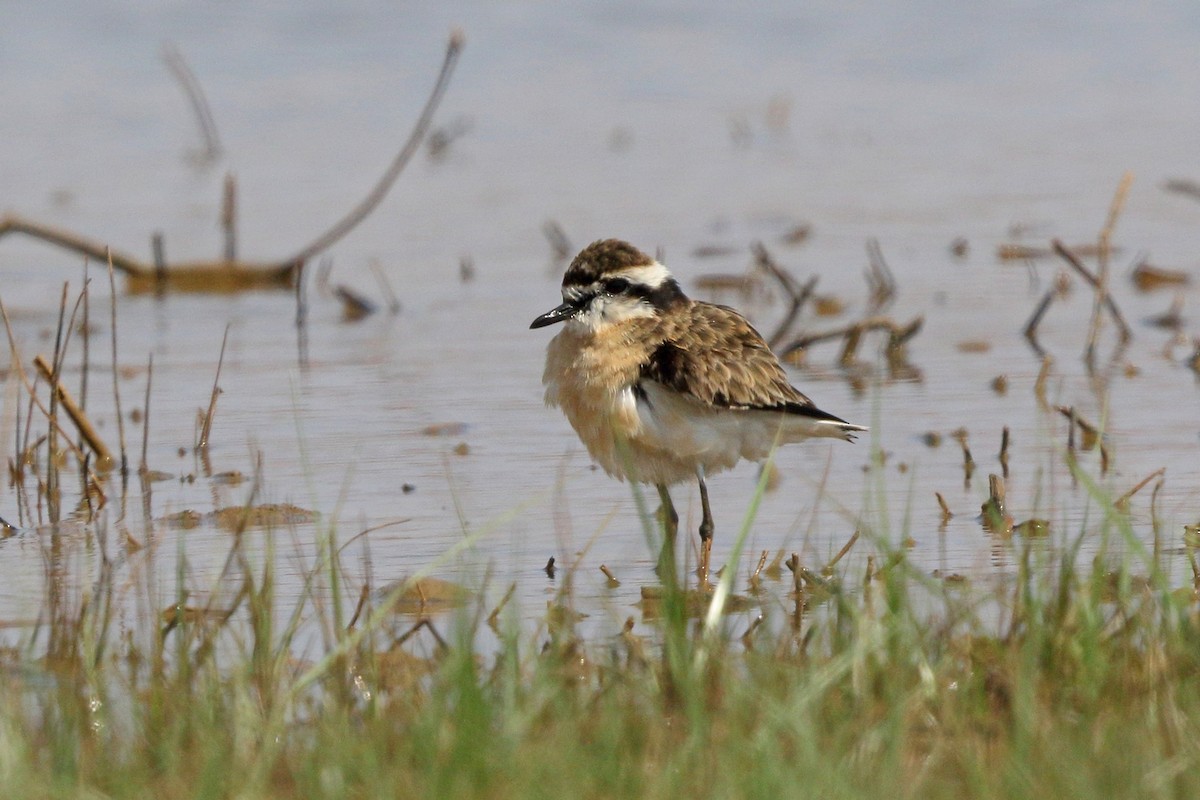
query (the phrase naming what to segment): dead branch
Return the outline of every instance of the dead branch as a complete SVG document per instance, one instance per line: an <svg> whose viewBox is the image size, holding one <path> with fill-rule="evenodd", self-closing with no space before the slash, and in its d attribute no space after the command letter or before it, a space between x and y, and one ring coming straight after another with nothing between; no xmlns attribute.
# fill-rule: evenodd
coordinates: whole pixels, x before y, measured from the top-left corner
<svg viewBox="0 0 1200 800"><path fill-rule="evenodd" d="M114 268L131 275L153 278L153 267L136 258L110 249L82 236L29 220L10 213L0 217L0 237L12 233L22 233L62 247L103 262L110 257Z"/></svg>
<svg viewBox="0 0 1200 800"><path fill-rule="evenodd" d="M1055 288L1047 291L1023 329L1024 336L1039 356L1044 356L1045 352L1037 338L1037 328L1057 293Z"/></svg>
<svg viewBox="0 0 1200 800"><path fill-rule="evenodd" d="M757 266L772 276L779 284L788 297L789 307L776 329L767 340L769 347L774 348L781 342L793 325L803 306L812 295L818 280L816 275L800 286L788 271L779 266L761 242L756 242L751 246Z"/></svg>
<svg viewBox="0 0 1200 800"><path fill-rule="evenodd" d="M1053 251L1061 257L1097 291L1101 291L1101 282L1099 278L1091 273L1082 263L1072 250L1067 248L1060 240L1056 239L1052 242ZM1109 292L1104 290L1102 300L1119 327L1119 336L1122 344L1128 343L1132 337L1131 330Z"/></svg>
<svg viewBox="0 0 1200 800"><path fill-rule="evenodd" d="M190 68L181 52L173 43L165 42L162 48L162 57L166 65L181 86L196 118L204 144L203 149L196 154L199 165L206 166L216 161L222 153L215 120L200 83Z"/></svg>
<svg viewBox="0 0 1200 800"><path fill-rule="evenodd" d="M288 263L302 263L327 249L348 233L372 212L382 200L419 147L432 122L433 116L448 86L451 75L465 42L465 35L456 29L450 36L442 66L434 87L409 138L380 180L364 200L341 220L289 259Z"/></svg>
<svg viewBox="0 0 1200 800"><path fill-rule="evenodd" d="M451 34L442 66L435 85L409 138L367 197L332 227L290 258L268 262L251 262L227 259L174 264L168 269L156 269L154 264L112 250L107 246L85 237L11 214L0 217L0 237L10 233L22 233L103 262L111 259L112 267L127 275L127 289L134 293L155 291L165 288L186 292L235 292L250 289L291 287L306 261L330 247L344 236L376 208L418 148L429 128L434 114L443 96L465 40L460 30ZM227 254L231 244L231 227L227 232ZM227 210L232 216L233 210L231 202Z"/></svg>

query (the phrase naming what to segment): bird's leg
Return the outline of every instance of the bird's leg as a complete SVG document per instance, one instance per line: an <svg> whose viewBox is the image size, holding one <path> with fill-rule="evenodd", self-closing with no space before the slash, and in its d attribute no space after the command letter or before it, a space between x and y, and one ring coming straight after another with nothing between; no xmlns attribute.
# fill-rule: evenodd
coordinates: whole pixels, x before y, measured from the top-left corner
<svg viewBox="0 0 1200 800"><path fill-rule="evenodd" d="M699 530L701 543L700 554L700 585L702 590L707 588L710 565L710 559L714 527L713 523L708 494L702 471L697 471L697 477L702 505L702 519Z"/></svg>
<svg viewBox="0 0 1200 800"><path fill-rule="evenodd" d="M659 517L664 533L664 538L657 571L661 578L667 575L674 576L675 560L674 556L678 525L678 515L670 497L667 487L663 484L656 484L660 499Z"/></svg>

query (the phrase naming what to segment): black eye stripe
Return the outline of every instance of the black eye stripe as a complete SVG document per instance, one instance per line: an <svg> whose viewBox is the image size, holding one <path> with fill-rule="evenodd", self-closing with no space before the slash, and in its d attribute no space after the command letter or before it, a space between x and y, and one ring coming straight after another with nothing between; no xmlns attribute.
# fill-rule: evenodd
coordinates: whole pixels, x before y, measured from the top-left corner
<svg viewBox="0 0 1200 800"><path fill-rule="evenodd" d="M659 309L665 309L686 299L677 282L672 277L657 287L652 287L620 277L614 277L586 285L574 283L564 285L564 299L572 305L581 309L587 307L599 293L642 300Z"/></svg>

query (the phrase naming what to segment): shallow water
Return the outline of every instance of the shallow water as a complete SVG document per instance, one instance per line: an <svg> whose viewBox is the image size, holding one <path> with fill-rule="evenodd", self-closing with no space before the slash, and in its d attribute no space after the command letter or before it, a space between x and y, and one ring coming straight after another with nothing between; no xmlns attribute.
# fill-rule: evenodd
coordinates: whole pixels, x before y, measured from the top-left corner
<svg viewBox="0 0 1200 800"><path fill-rule="evenodd" d="M262 499L320 511L322 522L280 535L292 592L317 534L335 521L341 540L382 525L348 554L350 572L383 584L432 563L469 533L478 544L436 573L501 592L516 581L518 607L536 614L562 585L540 571L549 557L578 566L576 598L605 631L629 615L653 562L628 489L594 470L564 419L541 406L540 367L549 332L527 330L530 319L557 303L559 273L541 228L556 219L575 246L616 235L662 255L693 295L698 275L744 271L758 239L799 279L820 275L819 291L847 301L839 319L800 318L796 333L823 330L864 314L866 241L877 238L898 284L891 316L926 320L909 351L920 380L888 381L872 337L850 382L833 343L814 347L793 380L823 408L874 428L859 444L814 442L779 453L780 487L765 497L748 547L802 552L811 564L823 563L858 528L909 546L919 566L983 578L1012 569L1013 545L990 536L976 522L1004 425L1012 431L1010 512L1051 519L1058 542L1098 528L1102 515L1062 465L1066 419L1039 411L1032 389L1041 365L1020 330L1064 263L997 260L999 243L1094 242L1124 171L1136 176L1116 230L1112 290L1135 335L1098 395L1081 362L1093 300L1081 281L1046 315L1040 340L1055 359L1047 394L1107 427L1114 467L1103 482L1119 495L1155 469L1167 467L1157 512L1170 547L1197 514L1200 444L1196 376L1185 364L1189 343L1163 353L1173 334L1144 323L1170 306L1172 292L1137 295L1126 275L1136 257L1193 272L1200 203L1162 189L1165 178L1194 176L1200 13L1186 6L1012 4L985 12L929 1L883 11L837 3L766 3L735 10L724 4L445 4L422 11L384 3L172 6L112 1L64 14L55 3L28 8L0 31L1 208L102 238L121 250L148 255L151 232L164 232L168 259L217 256L220 185L227 170L237 174L243 256L278 258L298 249L360 199L406 135L433 80L449 28L462 26L468 44L438 122L468 128L440 159L421 154L377 212L332 250L332 279L385 304L370 265L377 264L401 299L402 311L344 323L337 303L309 283L308 367L301 366L293 297L285 292L222 297L117 295L120 390L125 409L143 406L148 356L154 355L148 464L175 477L153 486L152 516L246 503L252 482L214 487L193 452L197 411L207 406L224 330L230 331L211 446L212 468L252 474L262 453ZM80 259L12 236L0 241L0 291L24 359L52 349L62 281L81 286ZM224 560L230 536L207 525L186 531L142 522L138 497L122 524L135 539L159 545L151 570L170 597L181 547L195 587L209 586ZM0 543L0 618L36 618L44 560L35 514L18 537ZM186 156L200 141L188 108L157 53L164 39L180 47L209 96L227 155L211 169L197 169ZM106 278L93 270L90 415L114 439ZM723 563L752 493L757 469L749 464L709 482L718 525L714 562ZM781 302L724 294L766 331L775 326ZM946 434L966 427L978 469L964 487L961 450ZM7 377L2 452L12 453L13 377ZM680 487L676 498L689 529L698 521L695 489ZM1149 486L1132 503L1136 530L1149 536ZM1195 285L1182 291L1185 337L1195 336ZM16 493L0 491L0 515L17 522ZM942 493L956 515L942 531L934 491ZM780 238L803 222L813 235L791 247ZM79 385L79 341L68 359L69 385ZM136 464L142 426L128 422L126 434ZM866 473L874 447L888 454L884 468ZM600 563L624 581L620 590L606 589ZM732 247L724 257L695 255L706 244ZM462 258L472 259L475 279L459 279ZM944 434L940 448L921 443L928 430ZM970 244L964 258L949 252L957 236ZM1105 327L1101 354L1112 352L1112 325ZM986 352L964 352L963 342L986 342ZM1003 396L989 387L1002 374L1009 382ZM148 557L128 556L131 576ZM427 427L461 423L434 437ZM81 564L97 556L80 543Z"/></svg>

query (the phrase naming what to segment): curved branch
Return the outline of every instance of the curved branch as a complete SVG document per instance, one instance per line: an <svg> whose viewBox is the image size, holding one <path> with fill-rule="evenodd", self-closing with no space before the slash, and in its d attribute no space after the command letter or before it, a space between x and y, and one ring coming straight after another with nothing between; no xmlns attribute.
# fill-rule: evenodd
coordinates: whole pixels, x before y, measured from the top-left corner
<svg viewBox="0 0 1200 800"><path fill-rule="evenodd" d="M451 34L442 66L434 88L408 140L380 180L364 200L347 215L309 245L290 258L286 263L302 264L328 248L345 235L369 215L382 200L416 151L432 123L433 116L447 87L457 59L465 42L465 38L461 31L456 30Z"/></svg>

